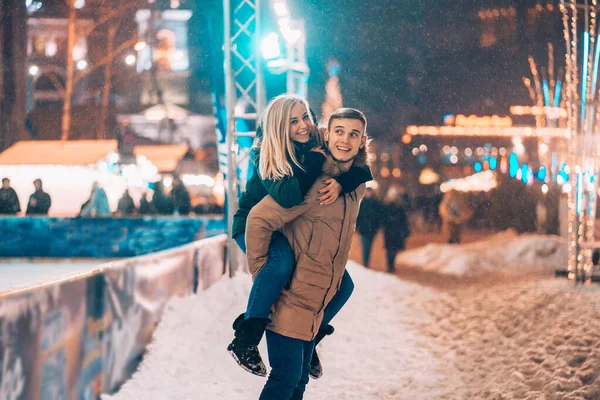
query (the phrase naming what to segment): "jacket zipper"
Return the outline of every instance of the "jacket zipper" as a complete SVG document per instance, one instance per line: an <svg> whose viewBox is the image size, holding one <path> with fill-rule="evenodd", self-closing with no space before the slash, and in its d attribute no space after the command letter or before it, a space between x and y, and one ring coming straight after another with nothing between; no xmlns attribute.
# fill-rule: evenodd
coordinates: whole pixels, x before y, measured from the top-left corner
<svg viewBox="0 0 600 400"><path fill-rule="evenodd" d="M340 250L341 244L341 240L343 237L348 224L346 223L347 205L346 195L344 195L344 218L343 225L338 238L338 245L335 253L333 259L331 270L332 273L331 276L330 286L326 293L324 297L321 305L317 313L318 315L325 307L325 300L331 290L332 285L335 274L335 262ZM336 290L338 289L336 286Z"/></svg>

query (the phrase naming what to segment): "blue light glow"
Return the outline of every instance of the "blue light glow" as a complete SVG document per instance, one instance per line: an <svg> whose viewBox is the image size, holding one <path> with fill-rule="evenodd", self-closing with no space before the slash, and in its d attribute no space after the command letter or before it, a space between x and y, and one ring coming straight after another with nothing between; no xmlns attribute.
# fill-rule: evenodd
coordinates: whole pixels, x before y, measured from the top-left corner
<svg viewBox="0 0 600 400"><path fill-rule="evenodd" d="M544 80L542 85L543 87L543 92L544 106L548 107L549 105L550 107L550 97L549 86L548 81Z"/></svg>
<svg viewBox="0 0 600 400"><path fill-rule="evenodd" d="M478 161L474 163L474 171L477 172L481 172L482 168L482 166L481 162Z"/></svg>
<svg viewBox="0 0 600 400"><path fill-rule="evenodd" d="M521 168L522 181L525 185L526 184L529 182L529 168L527 164L525 163L524 163Z"/></svg>
<svg viewBox="0 0 600 400"><path fill-rule="evenodd" d="M538 171L537 175L537 179L541 181L541 182L545 182L547 175L547 169L545 165L541 165L539 170Z"/></svg>
<svg viewBox="0 0 600 400"><path fill-rule="evenodd" d="M491 170L496 170L497 166L497 159L493 157L489 160L490 171Z"/></svg>
<svg viewBox="0 0 600 400"><path fill-rule="evenodd" d="M566 163L563 163L558 173L558 176L561 177L561 178L563 182L568 182L569 178L569 174L566 171L566 167L567 169Z"/></svg>
<svg viewBox="0 0 600 400"><path fill-rule="evenodd" d="M596 92L597 83L598 65L599 60L600 56L600 41L599 43L600 38L600 34L599 34L596 41L596 45L594 59L594 63L592 79L592 95L594 96Z"/></svg>
<svg viewBox="0 0 600 400"><path fill-rule="evenodd" d="M556 107L559 107L561 99L562 83L561 81L557 81L555 86L554 101L553 105Z"/></svg>
<svg viewBox="0 0 600 400"><path fill-rule="evenodd" d="M519 169L519 164L517 156L515 152L511 152L509 158L509 175L511 178L515 178Z"/></svg>
<svg viewBox="0 0 600 400"><path fill-rule="evenodd" d="M587 89L587 83L586 85L588 74L588 68L589 46L589 32L585 30L584 34L583 43L584 50L583 48L583 72L581 82L582 82L581 109L581 120L583 120L585 115L585 109Z"/></svg>

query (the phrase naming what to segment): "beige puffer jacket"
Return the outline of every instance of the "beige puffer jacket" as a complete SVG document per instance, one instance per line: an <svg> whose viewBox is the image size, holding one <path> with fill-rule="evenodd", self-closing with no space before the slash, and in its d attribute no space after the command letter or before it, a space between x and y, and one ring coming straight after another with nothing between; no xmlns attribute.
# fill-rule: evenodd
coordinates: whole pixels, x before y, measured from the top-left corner
<svg viewBox="0 0 600 400"><path fill-rule="evenodd" d="M305 201L299 205L288 209L279 206L270 196L266 197L251 210L247 221L246 234L247 257L250 270L254 277L266 263L272 233L277 230L281 230L287 238L295 253L296 265L289 289L285 289L273 309L269 329L285 336L307 341L313 340L319 329L323 316L324 309L331 300L340 286L349 254L360 204L367 187L363 183L352 193L339 196L335 203L320 206L318 201L320 185L314 185L305 196ZM328 159L321 180L336 175L336 164Z"/></svg>

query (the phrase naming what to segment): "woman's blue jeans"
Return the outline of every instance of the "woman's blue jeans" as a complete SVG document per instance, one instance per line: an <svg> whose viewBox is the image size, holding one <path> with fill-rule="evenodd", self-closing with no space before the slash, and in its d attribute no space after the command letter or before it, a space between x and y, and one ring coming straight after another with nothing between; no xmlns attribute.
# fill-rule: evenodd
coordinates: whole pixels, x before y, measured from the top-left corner
<svg viewBox="0 0 600 400"><path fill-rule="evenodd" d="M267 329L266 334L269 362L271 369L269 377L260 395L259 400L302 400L306 386L309 380L310 364L315 344L314 340L312 341L304 341L284 336Z"/></svg>
<svg viewBox="0 0 600 400"><path fill-rule="evenodd" d="M267 262L257 275L252 286L245 315L248 318L268 318L272 306L280 296L282 291L290 280L295 266L295 259L292 248L284 235L277 231L273 233L269 249ZM328 325L349 299L354 289L354 284L348 272L344 271L341 286L325 309L321 328ZM246 252L245 234L239 234L233 238L245 254Z"/></svg>

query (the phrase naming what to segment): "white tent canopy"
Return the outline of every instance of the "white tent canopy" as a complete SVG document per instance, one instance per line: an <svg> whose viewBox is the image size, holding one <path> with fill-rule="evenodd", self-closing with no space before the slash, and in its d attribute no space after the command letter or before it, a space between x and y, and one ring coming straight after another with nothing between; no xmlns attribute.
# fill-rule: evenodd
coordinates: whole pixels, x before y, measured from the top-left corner
<svg viewBox="0 0 600 400"><path fill-rule="evenodd" d="M118 145L116 140L83 140L79 141L22 141L15 144L0 154L0 178L9 177L12 186L18 194L22 212L26 211L28 200L34 189L33 180L42 179L44 189L52 198L51 216L74 216L78 214L81 206L90 196L93 183L97 182L105 189L112 211L116 209L118 201L125 189L129 188L132 196L138 199L147 189L147 182L156 178L157 168L148 161L136 166L126 166L120 171L114 166L118 159Z"/></svg>
<svg viewBox="0 0 600 400"><path fill-rule="evenodd" d="M118 150L118 145L116 140L88 140L60 141L49 140L45 141L22 141L18 142L0 154L0 165L76 165L80 166L96 164L108 157L110 153L116 153Z"/></svg>
<svg viewBox="0 0 600 400"><path fill-rule="evenodd" d="M146 109L143 114L147 120L154 121L160 121L166 118L171 119L176 121L185 120L189 116L194 114L188 110L184 109L184 108L174 104L159 104Z"/></svg>

